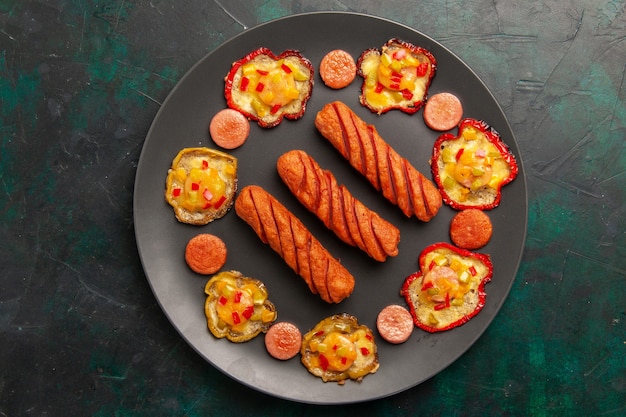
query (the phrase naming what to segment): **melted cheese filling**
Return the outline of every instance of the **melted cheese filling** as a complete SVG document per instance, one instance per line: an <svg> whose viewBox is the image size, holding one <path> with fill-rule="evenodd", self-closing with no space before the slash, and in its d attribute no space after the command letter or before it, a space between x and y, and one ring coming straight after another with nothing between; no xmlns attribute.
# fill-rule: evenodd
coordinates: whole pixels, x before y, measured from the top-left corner
<svg viewBox="0 0 626 417"><path fill-rule="evenodd" d="M234 78L232 94L236 102L247 111L253 113L262 118L278 112L282 108L296 102L308 93L306 86L310 78L310 74L304 70L296 57L287 57L278 61L265 56L260 56L251 61L244 64Z"/></svg>
<svg viewBox="0 0 626 417"><path fill-rule="evenodd" d="M478 289L483 279L489 272L489 268L477 258L462 256L453 251L445 249L440 249L425 255L421 280L416 280L414 284L416 286L413 290L419 302L416 309L417 314L423 323L427 323L434 327L444 326L457 320L461 317L471 312L476 308L478 300Z"/></svg>
<svg viewBox="0 0 626 417"><path fill-rule="evenodd" d="M236 174L237 169L235 164L231 163L228 159L217 156L213 157L197 155L191 158L186 157L185 163L180 166L176 160L173 168L168 173L168 198L189 212L200 212L210 209L218 209L225 201L229 185Z"/></svg>
<svg viewBox="0 0 626 417"><path fill-rule="evenodd" d="M470 195L486 189L491 190L497 190L505 179L511 175L511 168L494 144L490 142L484 134L473 127L469 126L463 129L459 138L454 140L446 141L441 149L440 168L439 172L440 180L448 194L456 201L466 201Z"/></svg>
<svg viewBox="0 0 626 417"><path fill-rule="evenodd" d="M391 46L383 49L381 54L371 54L363 60L361 70L365 76L364 95L368 103L374 107L381 109L409 104L423 100L426 90L430 68L429 62L426 58L415 55L408 49L398 46Z"/></svg>

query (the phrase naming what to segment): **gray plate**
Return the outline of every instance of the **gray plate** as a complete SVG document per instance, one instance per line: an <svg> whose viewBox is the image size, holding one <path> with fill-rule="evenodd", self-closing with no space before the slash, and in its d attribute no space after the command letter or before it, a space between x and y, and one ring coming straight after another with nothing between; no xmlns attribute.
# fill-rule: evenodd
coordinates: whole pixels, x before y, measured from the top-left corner
<svg viewBox="0 0 626 417"><path fill-rule="evenodd" d="M482 334L500 309L514 281L522 254L527 222L527 191L518 148L505 115L488 89L462 61L434 40L408 27L383 19L351 13L313 13L287 17L252 28L231 39L202 59L184 76L161 107L148 133L137 170L134 195L134 218L137 244L147 278L162 309L182 337L208 362L237 381L270 395L305 403L335 404L359 402L388 396L410 388L435 375L462 355ZM375 125L383 138L427 176L431 177L428 161L437 134L424 126L421 111L411 116L395 111L378 116L358 104L360 78L346 89L332 90L324 86L317 72L318 63L327 51L338 48L348 51L356 58L367 48L378 47L394 36L429 49L438 60L438 71L429 93L447 91L457 94L463 102L466 116L485 120L499 132L520 163L520 176L504 188L501 206L489 213L494 225L493 239L482 251L491 255L495 268L493 280L486 286L487 300L483 311L465 325L447 332L430 334L416 328L410 339L402 345L391 345L378 338L380 369L359 383L349 381L342 387L321 380L309 374L297 358L284 362L272 359L265 350L262 335L247 343L237 344L215 339L207 329L203 310L205 277L195 274L186 266L183 255L186 242L200 232L214 233L224 239L229 251L225 269L234 269L264 281L281 320L295 322L304 334L324 317L341 312L353 314L364 324L374 329L376 316L382 308L391 303L405 303L398 293L405 277L417 269L417 256L424 247L438 241L449 241L448 230L454 211L445 205L429 224L407 218L377 193L356 171L351 168L314 127L314 117L324 104L336 100L344 101L364 120ZM207 127L213 114L225 107L223 80L233 62L260 46L269 47L276 55L286 49L299 49L316 67L315 86L304 117L296 121L285 120L276 128L265 130L253 123L250 136L245 145L231 153L239 159L239 186L258 184L267 189L302 220L331 253L339 258L356 279L356 287L351 297L338 305L329 305L310 292L302 280L231 211L225 217L206 226L198 227L178 223L163 196L166 174L173 158L181 148L199 146L215 147L208 136ZM301 207L277 175L275 165L278 156L289 149L304 149L349 188L356 197L401 229L400 254L384 263L375 262L358 250L342 243L311 214Z"/></svg>

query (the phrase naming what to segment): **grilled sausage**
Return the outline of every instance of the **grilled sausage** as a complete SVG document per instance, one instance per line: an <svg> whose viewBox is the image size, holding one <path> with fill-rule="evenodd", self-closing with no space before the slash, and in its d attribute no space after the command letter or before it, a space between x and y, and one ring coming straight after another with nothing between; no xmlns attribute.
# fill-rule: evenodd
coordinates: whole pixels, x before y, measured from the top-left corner
<svg viewBox="0 0 626 417"><path fill-rule="evenodd" d="M305 280L312 293L317 294L325 301L329 303L339 303L353 292L355 282L353 277L322 245L311 233L302 222L274 197L258 185L245 186L235 201L235 210L238 216L249 224L263 242L269 244L272 249L281 256L290 267Z"/></svg>
<svg viewBox="0 0 626 417"><path fill-rule="evenodd" d="M322 135L349 161L351 165L367 178L376 189L382 192L383 196L398 206L407 217L415 216L420 220L427 222L431 220L437 213L442 204L441 195L435 185L395 151L378 133L375 127L362 120L344 103L337 101L325 105L318 113L315 120L315 125Z"/></svg>
<svg viewBox="0 0 626 417"><path fill-rule="evenodd" d="M362 250L375 260L382 262L386 260L387 256L396 256L398 252L398 243L400 239L400 233L397 227L385 220L354 197L346 187L338 184L332 172L322 169L316 161L304 151L298 150L292 150L281 155L277 162L277 168L279 175L291 191L307 209L317 215L319 219L343 241L349 245L356 246Z"/></svg>

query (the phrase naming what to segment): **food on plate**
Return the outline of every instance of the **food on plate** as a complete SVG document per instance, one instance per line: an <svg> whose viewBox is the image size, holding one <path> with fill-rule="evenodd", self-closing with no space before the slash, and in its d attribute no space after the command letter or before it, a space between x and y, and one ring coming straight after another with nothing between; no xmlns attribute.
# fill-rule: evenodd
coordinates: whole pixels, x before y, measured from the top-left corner
<svg viewBox="0 0 626 417"><path fill-rule="evenodd" d="M434 145L431 161L431 167L434 179L438 185L445 203L456 209L461 210L469 208L477 208L483 210L489 210L498 206L501 199L501 188L515 179L519 169L514 156L496 131L484 122L476 119L466 118L460 122L457 135L450 133L445 133L439 136Z"/></svg>
<svg viewBox="0 0 626 417"><path fill-rule="evenodd" d="M185 259L187 264L194 272L205 275L210 275L219 271L225 264L227 257L227 247L221 238L212 234L202 233L191 238L188 242L185 249Z"/></svg>
<svg viewBox="0 0 626 417"><path fill-rule="evenodd" d="M289 322L275 322L266 333L264 342L265 342L266 349L271 356L280 360L287 360L293 358L300 352L302 341L302 336L300 331L297 326Z"/></svg>
<svg viewBox="0 0 626 417"><path fill-rule="evenodd" d="M226 338L232 342L239 343L248 341L260 334L267 331L276 319L277 313L274 305L268 298L268 293L264 283L259 280L244 276L240 271L223 271L213 276L205 286L206 299L205 304L205 313L209 330L217 338Z"/></svg>
<svg viewBox="0 0 626 417"><path fill-rule="evenodd" d="M382 191L384 197L394 204L398 206L407 217L415 216L420 220L428 222L436 215L442 204L442 197L436 186L393 149L378 133L374 126L368 124L357 116L346 104L336 101L325 105L318 113L315 120L315 125L320 132L341 154L358 171L367 178L377 191Z"/></svg>
<svg viewBox="0 0 626 417"><path fill-rule="evenodd" d="M437 62L432 53L424 48L396 38L392 38L383 45L381 49L371 48L363 52L357 62L358 73L363 79L360 98L361 104L368 108L373 112L381 114L393 109L397 109L409 114L417 112L423 105L426 99L429 86L436 72Z"/></svg>
<svg viewBox="0 0 626 417"><path fill-rule="evenodd" d="M453 218L450 225L450 236L453 243L458 247L471 250L478 249L486 245L491 239L493 228L490 218L486 213L478 209L466 209L457 213Z"/></svg>
<svg viewBox="0 0 626 417"><path fill-rule="evenodd" d="M319 70L320 76L325 84L329 87L335 89L339 89L349 86L356 77L356 64L351 54L338 48L327 53L321 60Z"/></svg>
<svg viewBox="0 0 626 417"><path fill-rule="evenodd" d="M399 344L405 342L411 335L415 326L410 312L402 306L393 304L385 307L378 314L376 323L378 331L382 338L388 342L394 344Z"/></svg>
<svg viewBox="0 0 626 417"><path fill-rule="evenodd" d="M419 271L407 277L401 289L401 294L408 304L416 326L429 332L436 332L448 330L463 324L479 313L484 306L486 297L484 285L492 279L493 265L488 255L473 252L442 242L428 246L422 251L419 257Z"/></svg>
<svg viewBox="0 0 626 417"><path fill-rule="evenodd" d="M457 96L451 93L446 92L442 92L429 97L424 107L423 116L425 123L431 129L439 131L446 131L456 127L463 117L463 107L461 102Z"/></svg>
<svg viewBox="0 0 626 417"><path fill-rule="evenodd" d="M291 269L303 278L312 293L317 294L328 303L338 303L350 296L354 288L355 282L354 278L346 268L324 248L322 244L316 239L301 221L275 198L260 186L252 185L243 188L235 201L235 210L239 217L251 226L262 242L268 244L275 252L279 254Z"/></svg>
<svg viewBox="0 0 626 417"><path fill-rule="evenodd" d="M293 120L302 117L311 94L314 82L314 70L310 61L295 50L287 50L276 56L268 48L260 47L232 64L231 68L225 79L225 98L229 107L242 113L250 119L256 121L262 128L270 128L276 126L285 118Z"/></svg>
<svg viewBox="0 0 626 417"><path fill-rule="evenodd" d="M381 262L385 261L388 256L396 256L398 252L398 245L400 238L400 232L397 227L385 220L354 197L346 187L338 184L332 172L322 169L312 157L302 150L291 150L280 156L277 162L277 168L279 175L291 191L306 208L318 216L325 226L334 232L341 240L350 245L358 247L374 259Z"/></svg>
<svg viewBox="0 0 626 417"><path fill-rule="evenodd" d="M372 331L366 325L359 325L357 318L346 313L342 313L328 317L319 322L314 328L304 335L301 350L301 361L311 374L321 378L325 382L337 382L343 385L347 379L361 381L366 375L377 372L379 365L377 349Z"/></svg>
<svg viewBox="0 0 626 417"><path fill-rule="evenodd" d="M176 217L180 222L196 225L204 225L224 216L232 206L237 188L237 158L220 151L202 147L182 149L173 160L166 179L165 199L173 208Z"/></svg>
<svg viewBox="0 0 626 417"><path fill-rule="evenodd" d="M243 114L236 110L228 108L221 110L215 114L211 120L209 127L209 132L211 137L215 144L225 149L234 149L243 145L247 139L250 133L250 124L247 118Z"/></svg>

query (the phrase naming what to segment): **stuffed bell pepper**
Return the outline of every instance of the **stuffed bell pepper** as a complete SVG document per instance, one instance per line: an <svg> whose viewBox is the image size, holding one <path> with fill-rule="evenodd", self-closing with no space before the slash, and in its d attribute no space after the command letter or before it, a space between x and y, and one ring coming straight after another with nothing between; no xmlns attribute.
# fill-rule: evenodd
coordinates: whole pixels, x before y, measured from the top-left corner
<svg viewBox="0 0 626 417"><path fill-rule="evenodd" d="M436 332L448 330L465 323L478 314L485 304L486 294L484 290L484 285L492 279L493 265L488 255L476 253L461 249L447 243L441 242L429 246L423 250L419 257L419 271L406 278L401 290L401 294L405 299L409 307L416 326L429 332Z"/></svg>

